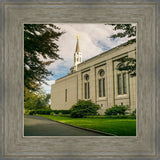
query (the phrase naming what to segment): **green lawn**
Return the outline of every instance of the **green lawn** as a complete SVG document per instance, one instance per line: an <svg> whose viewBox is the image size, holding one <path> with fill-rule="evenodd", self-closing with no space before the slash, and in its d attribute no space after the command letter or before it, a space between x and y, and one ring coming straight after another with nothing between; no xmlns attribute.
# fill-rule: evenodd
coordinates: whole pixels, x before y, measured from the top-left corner
<svg viewBox="0 0 160 160"><path fill-rule="evenodd" d="M136 136L136 119L107 119L89 118L76 118L64 117L48 115L41 115L41 116L54 120L62 122L81 127L86 128L92 129L104 132L114 134L118 136Z"/></svg>

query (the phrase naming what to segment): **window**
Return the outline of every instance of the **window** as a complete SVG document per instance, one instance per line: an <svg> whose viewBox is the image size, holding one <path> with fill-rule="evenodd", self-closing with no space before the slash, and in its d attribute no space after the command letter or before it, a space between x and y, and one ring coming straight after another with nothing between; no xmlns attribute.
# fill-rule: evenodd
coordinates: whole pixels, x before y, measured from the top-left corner
<svg viewBox="0 0 160 160"><path fill-rule="evenodd" d="M85 76L85 80L88 81L89 79L89 75L87 73Z"/></svg>
<svg viewBox="0 0 160 160"><path fill-rule="evenodd" d="M122 94L121 79L121 74L119 74L117 75L118 85L118 94Z"/></svg>
<svg viewBox="0 0 160 160"><path fill-rule="evenodd" d="M98 81L99 95L99 97L105 97L105 76L104 78L105 73L104 70L101 69L99 72L99 77L100 77Z"/></svg>
<svg viewBox="0 0 160 160"><path fill-rule="evenodd" d="M65 89L65 102L67 102L67 89Z"/></svg>
<svg viewBox="0 0 160 160"><path fill-rule="evenodd" d="M118 74L117 77L118 93L119 95L123 94L127 94L127 88L126 77L126 73L121 73L123 74Z"/></svg>
<svg viewBox="0 0 160 160"><path fill-rule="evenodd" d="M85 95L85 99L89 99L90 97L90 89L89 82L86 82L84 85L85 89L84 87Z"/></svg>
<svg viewBox="0 0 160 160"><path fill-rule="evenodd" d="M99 79L99 97L102 97L102 87L101 89L102 86L101 79Z"/></svg>
<svg viewBox="0 0 160 160"><path fill-rule="evenodd" d="M88 100L90 97L90 90L89 81L88 84Z"/></svg>
<svg viewBox="0 0 160 160"><path fill-rule="evenodd" d="M126 73L123 73L123 93L126 94L127 93L127 89L126 78Z"/></svg>
<svg viewBox="0 0 160 160"><path fill-rule="evenodd" d="M104 76L104 70L100 70L100 75L101 77Z"/></svg>
<svg viewBox="0 0 160 160"><path fill-rule="evenodd" d="M85 82L84 85L84 97L85 99L89 99L90 97L90 88L89 79L89 75L87 73L84 77Z"/></svg>
<svg viewBox="0 0 160 160"><path fill-rule="evenodd" d="M103 78L103 97L105 97L105 78Z"/></svg>
<svg viewBox="0 0 160 160"><path fill-rule="evenodd" d="M87 83L85 83L85 99L87 99Z"/></svg>

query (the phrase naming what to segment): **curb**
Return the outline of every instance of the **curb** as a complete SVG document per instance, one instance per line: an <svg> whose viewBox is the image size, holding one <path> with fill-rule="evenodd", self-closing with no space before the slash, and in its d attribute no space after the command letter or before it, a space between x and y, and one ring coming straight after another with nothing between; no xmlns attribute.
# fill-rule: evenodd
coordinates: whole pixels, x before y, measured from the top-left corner
<svg viewBox="0 0 160 160"><path fill-rule="evenodd" d="M85 128L73 125L66 123L65 123L51 119L41 116L39 116L45 118L49 120L53 121L66 125L70 126L81 129L88 131L89 131L102 134L106 136L118 136L113 134L112 134L100 131L92 129Z"/></svg>

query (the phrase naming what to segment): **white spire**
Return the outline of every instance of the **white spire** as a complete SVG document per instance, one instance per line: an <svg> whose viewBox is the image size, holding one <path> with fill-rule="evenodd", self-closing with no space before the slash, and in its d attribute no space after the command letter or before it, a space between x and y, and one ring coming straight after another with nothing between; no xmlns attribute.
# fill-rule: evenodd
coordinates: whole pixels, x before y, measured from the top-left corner
<svg viewBox="0 0 160 160"><path fill-rule="evenodd" d="M79 37L77 34L77 40L76 49L74 55L74 70L78 71L77 70L77 65L82 62L82 55L80 51L79 42Z"/></svg>

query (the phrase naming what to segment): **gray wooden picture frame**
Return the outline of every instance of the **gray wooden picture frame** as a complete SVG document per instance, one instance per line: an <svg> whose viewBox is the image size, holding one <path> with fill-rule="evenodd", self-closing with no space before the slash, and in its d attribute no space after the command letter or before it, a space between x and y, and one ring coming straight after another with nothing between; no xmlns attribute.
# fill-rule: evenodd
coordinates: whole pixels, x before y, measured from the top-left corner
<svg viewBox="0 0 160 160"><path fill-rule="evenodd" d="M159 33L158 28L158 1L142 1L144 2L132 1L123 2L117 1L64 1L26 2L6 2L2 2L2 38L1 71L2 75L1 82L1 110L2 114L1 119L2 130L1 134L2 144L1 142L2 154L2 158L12 158L16 159L21 158L61 159L114 159L121 158L125 159L130 158L149 159L155 159L159 157L158 140L159 142L158 133L158 108L159 102L158 91L159 75L158 71L159 63L158 37ZM23 109L23 92L24 88L23 51L24 46L23 33L23 25L26 23L137 23L137 127L137 136L118 136L112 137L108 136L92 137L87 136L85 137L76 136L74 137L70 136L32 137L23 136L24 129L23 120L24 122Z"/></svg>

